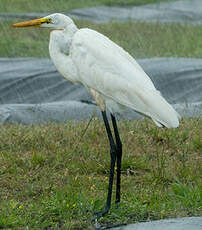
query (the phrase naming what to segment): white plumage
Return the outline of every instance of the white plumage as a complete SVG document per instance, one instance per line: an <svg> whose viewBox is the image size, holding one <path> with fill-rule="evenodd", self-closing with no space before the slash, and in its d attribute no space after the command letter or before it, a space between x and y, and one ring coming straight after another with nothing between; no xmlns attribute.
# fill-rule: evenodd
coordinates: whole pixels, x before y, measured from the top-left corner
<svg viewBox="0 0 202 230"><path fill-rule="evenodd" d="M105 36L93 30L85 28L81 29L77 28L72 19L62 14L56 13L40 19L14 24L14 27L36 26L45 27L49 27L55 29L51 33L49 47L50 56L59 72L67 79L73 82L81 83L88 88L101 110L105 111L106 108L113 114L117 112L122 112L126 106L132 109L151 118L159 127L164 126L168 128L175 128L179 126L179 119L180 117L170 104L163 98L158 90L154 86L151 80L131 55Z"/></svg>
<svg viewBox="0 0 202 230"><path fill-rule="evenodd" d="M59 72L66 78L73 82L79 82L87 87L99 106L103 110L108 109L112 114L123 111L124 107L128 107L151 118L158 126L165 126L168 128L174 128L179 126L179 116L169 103L161 96L160 92L156 90L151 80L135 60L134 58L120 47L105 36L95 31L86 28L78 29L77 28L71 19L59 14L55 14L47 17L54 18L62 17L56 21L60 21L64 17L67 23L63 30L56 30L51 32L49 49L51 58Z"/></svg>

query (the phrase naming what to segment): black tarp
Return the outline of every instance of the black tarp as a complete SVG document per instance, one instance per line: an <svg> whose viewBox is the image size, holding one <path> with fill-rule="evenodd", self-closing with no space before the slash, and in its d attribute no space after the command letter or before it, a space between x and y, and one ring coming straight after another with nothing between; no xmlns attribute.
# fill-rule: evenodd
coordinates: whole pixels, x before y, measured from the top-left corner
<svg viewBox="0 0 202 230"><path fill-rule="evenodd" d="M92 98L87 90L81 84L74 85L66 80L58 73L50 59L26 58L0 58L0 123L10 122L17 122L26 124L33 123L40 123L48 121L80 120L89 118L94 114L99 115L99 109L95 106ZM176 58L155 58L151 59L143 59L138 61L154 82L156 88L160 90L165 98L172 104L174 104L175 108L184 116L202 116L202 59ZM132 119L140 116L129 110L120 116L121 118Z"/></svg>

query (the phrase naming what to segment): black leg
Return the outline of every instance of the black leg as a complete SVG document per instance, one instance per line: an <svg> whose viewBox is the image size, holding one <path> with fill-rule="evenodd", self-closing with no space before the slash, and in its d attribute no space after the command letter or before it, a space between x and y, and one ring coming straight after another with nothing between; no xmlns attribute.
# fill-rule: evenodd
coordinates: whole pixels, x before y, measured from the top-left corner
<svg viewBox="0 0 202 230"><path fill-rule="evenodd" d="M106 114L105 110L102 114L106 129L110 145L110 154L111 158L110 171L109 181L108 192L106 204L105 210L101 212L96 213L94 214L98 217L100 217L108 213L111 205L112 187L113 186L114 170L116 160L117 150L116 145L113 139L112 133L110 127Z"/></svg>
<svg viewBox="0 0 202 230"><path fill-rule="evenodd" d="M119 203L120 201L120 192L121 176L121 168L122 152L122 145L121 140L120 138L118 129L115 117L111 114L111 117L114 130L115 137L116 141L117 151L117 175L116 192L116 203Z"/></svg>

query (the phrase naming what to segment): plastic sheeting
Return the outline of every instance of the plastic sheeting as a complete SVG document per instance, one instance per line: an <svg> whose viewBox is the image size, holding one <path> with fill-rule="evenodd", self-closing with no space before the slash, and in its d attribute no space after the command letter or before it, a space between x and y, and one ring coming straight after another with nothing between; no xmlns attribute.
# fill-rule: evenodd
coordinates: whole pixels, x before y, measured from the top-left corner
<svg viewBox="0 0 202 230"><path fill-rule="evenodd" d="M104 6L91 8L71 10L68 14L75 18L88 20L101 23L106 23L112 20L120 20L125 21L129 20L132 21L136 20L149 22L149 23L153 22L166 23L180 23L184 24L189 23L197 25L202 24L202 7L201 0L180 0L182 1L171 2L167 2L152 4L136 7L110 7Z"/></svg>
<svg viewBox="0 0 202 230"><path fill-rule="evenodd" d="M66 80L58 73L50 59L24 58L11 59L7 58L0 58L0 123L9 123L16 122L25 124L36 123L41 123L51 121L81 120L89 118L93 115L100 116L100 112L86 88L79 84L74 85ZM149 75L152 79L155 85L162 93L167 100L174 105L178 112L184 116L202 116L202 59L171 58L155 58L149 59L138 60L143 68ZM128 110L119 117L130 119L141 117L133 111Z"/></svg>
<svg viewBox="0 0 202 230"><path fill-rule="evenodd" d="M155 221L146 222L140 223L132 224L125 226L114 228L110 229L113 230L163 230L201 230L202 228L202 217L186 217L184 218L177 218L167 219Z"/></svg>
<svg viewBox="0 0 202 230"><path fill-rule="evenodd" d="M73 18L83 19L100 23L106 23L112 20L120 20L124 21L129 20L137 20L149 22L172 23L189 23L193 24L198 25L202 24L202 7L201 0L181 0L174 2L166 2L146 5L142 6L134 7L110 7L104 6L72 10L64 13L68 15ZM20 14L4 13L0 13L0 20L6 20L14 18L18 18L27 19L42 17L47 15L50 13L34 13Z"/></svg>

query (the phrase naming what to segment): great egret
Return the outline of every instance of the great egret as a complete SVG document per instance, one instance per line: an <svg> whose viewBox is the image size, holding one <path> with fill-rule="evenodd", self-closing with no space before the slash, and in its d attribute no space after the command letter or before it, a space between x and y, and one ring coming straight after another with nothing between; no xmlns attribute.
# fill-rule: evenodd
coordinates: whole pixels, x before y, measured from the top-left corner
<svg viewBox="0 0 202 230"><path fill-rule="evenodd" d="M87 88L94 98L101 110L109 141L110 145L110 152L111 160L109 180L108 192L105 210L96 214L98 217L108 213L111 205L111 198L115 164L117 163L116 203L120 203L120 183L122 150L122 146L115 118L115 114L124 110L124 108L128 107L151 118L155 123L159 127L175 128L179 126L179 116L169 103L164 99L158 90L154 86L151 80L148 76L133 58L124 50L105 36L93 30L86 28L78 29L71 18L62 14L57 13L38 19L14 24L13 27L26 27L31 26L48 27L54 29L50 34L50 39L49 48L50 56L59 72L68 80L75 83L81 83ZM108 109L111 116L115 139L113 137L106 114L106 109Z"/></svg>

